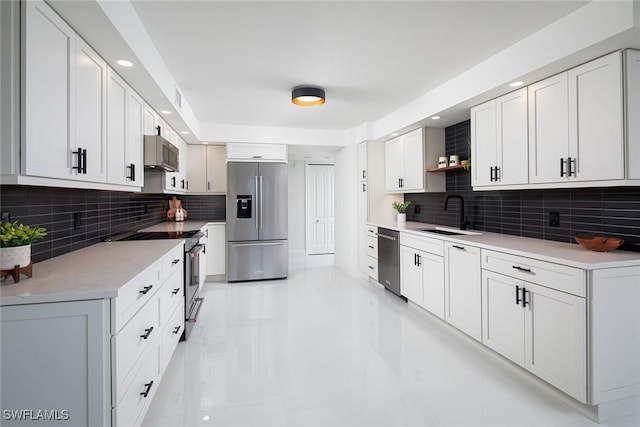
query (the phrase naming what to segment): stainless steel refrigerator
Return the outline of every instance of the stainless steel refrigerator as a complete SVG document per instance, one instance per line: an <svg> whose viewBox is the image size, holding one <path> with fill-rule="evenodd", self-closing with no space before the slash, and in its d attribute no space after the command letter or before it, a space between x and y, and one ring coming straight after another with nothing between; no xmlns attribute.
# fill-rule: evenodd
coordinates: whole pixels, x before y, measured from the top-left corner
<svg viewBox="0 0 640 427"><path fill-rule="evenodd" d="M228 261L227 262L227 278L229 282L284 278L288 276L288 176L287 163L227 162L227 203L226 208Z"/></svg>

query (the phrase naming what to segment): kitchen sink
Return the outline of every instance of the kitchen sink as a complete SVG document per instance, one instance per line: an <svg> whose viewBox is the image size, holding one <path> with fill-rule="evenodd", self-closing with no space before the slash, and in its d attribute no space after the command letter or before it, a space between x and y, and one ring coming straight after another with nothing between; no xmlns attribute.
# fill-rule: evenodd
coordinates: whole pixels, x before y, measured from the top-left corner
<svg viewBox="0 0 640 427"><path fill-rule="evenodd" d="M452 236L461 235L477 235L482 233L468 231L456 230L443 229L439 228L435 228L433 229L423 229L419 231L422 231L439 234Z"/></svg>

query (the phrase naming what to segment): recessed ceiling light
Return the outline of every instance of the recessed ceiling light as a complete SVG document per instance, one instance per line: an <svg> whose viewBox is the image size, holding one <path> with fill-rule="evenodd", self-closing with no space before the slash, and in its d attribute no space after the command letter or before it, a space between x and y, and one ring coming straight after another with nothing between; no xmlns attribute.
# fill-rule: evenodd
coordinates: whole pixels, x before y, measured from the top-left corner
<svg viewBox="0 0 640 427"><path fill-rule="evenodd" d="M210 420L210 417L207 415L206 414L203 418L204 421L206 421Z"/></svg>
<svg viewBox="0 0 640 427"><path fill-rule="evenodd" d="M439 120L440 118L440 116L432 116L431 119L434 120Z"/></svg>
<svg viewBox="0 0 640 427"><path fill-rule="evenodd" d="M170 115L173 113L170 111L166 110L162 110L161 113L166 115Z"/></svg>
<svg viewBox="0 0 640 427"><path fill-rule="evenodd" d="M391 136L397 136L400 134L396 133L391 133Z"/></svg>
<svg viewBox="0 0 640 427"><path fill-rule="evenodd" d="M132 67L133 65L133 63L127 60L125 60L121 59L116 61L118 65L125 67Z"/></svg>
<svg viewBox="0 0 640 427"><path fill-rule="evenodd" d="M190 133L187 131L181 131L181 133L186 135Z"/></svg>
<svg viewBox="0 0 640 427"><path fill-rule="evenodd" d="M510 86L513 87L517 87L522 85L524 83L521 81L517 81L510 83Z"/></svg>

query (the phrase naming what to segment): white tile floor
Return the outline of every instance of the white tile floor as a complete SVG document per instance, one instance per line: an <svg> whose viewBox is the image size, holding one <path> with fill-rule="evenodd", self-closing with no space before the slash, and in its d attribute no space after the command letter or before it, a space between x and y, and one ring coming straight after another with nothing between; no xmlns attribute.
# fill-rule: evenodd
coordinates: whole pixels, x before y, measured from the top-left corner
<svg viewBox="0 0 640 427"><path fill-rule="evenodd" d="M581 414L559 393L412 305L406 303L376 284L349 277L331 266L315 266L332 259L325 257L295 263L287 280L238 284L206 283L204 289L205 303L189 341L180 344L159 387L143 426L527 426L593 426L597 425ZM611 426L640 426L640 417L632 417L607 424Z"/></svg>

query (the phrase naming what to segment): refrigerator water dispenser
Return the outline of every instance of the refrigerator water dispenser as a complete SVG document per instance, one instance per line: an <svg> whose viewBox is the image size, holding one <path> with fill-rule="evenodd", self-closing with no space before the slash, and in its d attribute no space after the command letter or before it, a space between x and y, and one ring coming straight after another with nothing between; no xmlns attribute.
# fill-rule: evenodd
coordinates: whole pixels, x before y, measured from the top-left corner
<svg viewBox="0 0 640 427"><path fill-rule="evenodd" d="M238 195L236 199L236 219L252 219L252 195Z"/></svg>

